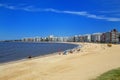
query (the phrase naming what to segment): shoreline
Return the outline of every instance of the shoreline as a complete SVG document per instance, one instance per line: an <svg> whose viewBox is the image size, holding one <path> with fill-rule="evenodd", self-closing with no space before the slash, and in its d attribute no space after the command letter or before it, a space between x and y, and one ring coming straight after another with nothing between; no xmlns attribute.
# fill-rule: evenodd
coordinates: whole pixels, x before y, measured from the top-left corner
<svg viewBox="0 0 120 80"><path fill-rule="evenodd" d="M60 52L54 52L56 53L44 54L45 55L35 56L34 58L34 56L30 59L27 57L22 59L11 61L0 63L0 66L3 65L11 64L24 61L36 59L48 57L52 56L59 55L59 53ZM78 46L74 48L72 49L74 49L78 47L79 45L80 47L80 45L72 42L55 42L56 43L68 44L72 44ZM43 43L51 43L52 42L42 42ZM66 51L65 49L65 51L61 51L60 53L63 53ZM27 42L30 43L35 43L33 42ZM73 50L71 49L66 49L69 50ZM38 41L37 43L39 43ZM53 43L54 43L53 41L52 44ZM81 46L82 46L83 45L81 45ZM62 54L62 55L63 55L64 54ZM40 42L40 43L41 43L41 42Z"/></svg>

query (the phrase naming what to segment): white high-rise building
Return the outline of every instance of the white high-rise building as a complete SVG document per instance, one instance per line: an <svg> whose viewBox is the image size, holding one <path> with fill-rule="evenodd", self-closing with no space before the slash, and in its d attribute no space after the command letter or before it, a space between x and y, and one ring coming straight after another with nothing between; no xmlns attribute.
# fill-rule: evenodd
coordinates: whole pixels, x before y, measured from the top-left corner
<svg viewBox="0 0 120 80"><path fill-rule="evenodd" d="M101 37L102 33L95 33L91 35L91 41L94 42L100 42L101 41Z"/></svg>
<svg viewBox="0 0 120 80"><path fill-rule="evenodd" d="M54 35L50 35L48 38L49 41L54 41Z"/></svg>
<svg viewBox="0 0 120 80"><path fill-rule="evenodd" d="M34 42L40 42L41 40L41 38L37 36L37 37L34 38Z"/></svg>
<svg viewBox="0 0 120 80"><path fill-rule="evenodd" d="M87 42L91 42L91 35L90 34L86 34L85 36L84 34L84 41Z"/></svg>

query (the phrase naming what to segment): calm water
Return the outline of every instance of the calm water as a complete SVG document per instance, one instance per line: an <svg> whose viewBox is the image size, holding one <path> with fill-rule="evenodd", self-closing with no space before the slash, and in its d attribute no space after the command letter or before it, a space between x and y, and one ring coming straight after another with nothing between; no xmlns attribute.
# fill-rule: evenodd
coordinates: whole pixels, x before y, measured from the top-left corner
<svg viewBox="0 0 120 80"><path fill-rule="evenodd" d="M9 62L11 61L23 59L28 57L29 56L35 56L33 57L38 56L40 56L53 53L60 51L64 51L68 49L71 49L77 47L77 45L70 44L60 43L29 43L25 42L27 43L23 42L0 42L0 63Z"/></svg>

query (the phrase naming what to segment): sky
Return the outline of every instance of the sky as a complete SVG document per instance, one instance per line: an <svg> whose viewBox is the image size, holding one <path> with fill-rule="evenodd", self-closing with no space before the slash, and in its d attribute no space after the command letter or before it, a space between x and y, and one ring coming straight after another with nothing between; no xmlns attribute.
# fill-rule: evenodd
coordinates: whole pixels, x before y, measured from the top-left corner
<svg viewBox="0 0 120 80"><path fill-rule="evenodd" d="M51 35L58 36L70 36L79 35L90 34L100 32L100 33L105 32L107 32L114 28L120 31L120 1L118 0L0 0L0 40L4 40L19 39L26 37L33 37L37 36L44 37Z"/></svg>

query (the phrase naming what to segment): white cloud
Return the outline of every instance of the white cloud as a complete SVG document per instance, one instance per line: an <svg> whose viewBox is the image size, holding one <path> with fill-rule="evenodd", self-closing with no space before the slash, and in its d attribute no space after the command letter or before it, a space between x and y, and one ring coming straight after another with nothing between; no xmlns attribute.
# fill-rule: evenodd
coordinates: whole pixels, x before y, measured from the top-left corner
<svg viewBox="0 0 120 80"><path fill-rule="evenodd" d="M15 6L11 6L4 4L0 4L0 7L2 7L10 9L17 9L17 7Z"/></svg>
<svg viewBox="0 0 120 80"><path fill-rule="evenodd" d="M120 10L112 10L110 11L99 11L97 12L104 13L109 13L107 14L112 13L120 13Z"/></svg>
<svg viewBox="0 0 120 80"><path fill-rule="evenodd" d="M59 13L70 14L75 15L82 16L95 19L99 19L109 21L120 21L120 18L112 17L107 17L99 15L91 14L86 11L64 11L51 8L42 9L40 8L36 8L32 6L21 7L11 6L4 4L0 4L0 7L3 7L8 9L17 10L21 10L33 12L50 12Z"/></svg>
<svg viewBox="0 0 120 80"><path fill-rule="evenodd" d="M36 11L36 9L32 6L27 6L25 7L18 8L21 10L28 11Z"/></svg>
<svg viewBox="0 0 120 80"><path fill-rule="evenodd" d="M69 11L64 11L62 12L72 14L76 15L83 16L95 19L100 19L110 21L120 21L120 18L112 17L99 16L98 15L90 14L87 12L81 12Z"/></svg>

